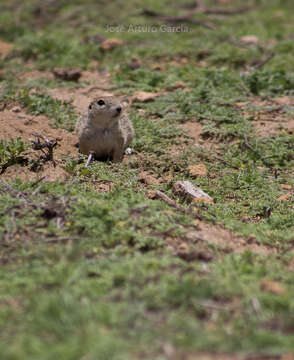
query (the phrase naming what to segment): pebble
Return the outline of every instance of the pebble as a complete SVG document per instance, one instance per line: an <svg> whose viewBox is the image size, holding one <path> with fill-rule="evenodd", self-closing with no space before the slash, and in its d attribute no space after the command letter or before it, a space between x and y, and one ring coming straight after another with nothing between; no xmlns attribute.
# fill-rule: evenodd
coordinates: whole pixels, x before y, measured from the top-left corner
<svg viewBox="0 0 294 360"><path fill-rule="evenodd" d="M18 106L16 106L11 109L13 112L17 112L16 113L21 111L21 108Z"/></svg>

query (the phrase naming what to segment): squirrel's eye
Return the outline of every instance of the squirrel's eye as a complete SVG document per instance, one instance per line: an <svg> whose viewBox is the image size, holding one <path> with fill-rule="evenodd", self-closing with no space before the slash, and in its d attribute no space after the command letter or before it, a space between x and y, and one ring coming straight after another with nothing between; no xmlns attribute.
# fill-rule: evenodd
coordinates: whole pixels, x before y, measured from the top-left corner
<svg viewBox="0 0 294 360"><path fill-rule="evenodd" d="M96 103L100 106L106 105L104 104L106 103L102 100L100 100Z"/></svg>
<svg viewBox="0 0 294 360"><path fill-rule="evenodd" d="M88 108L91 110L92 108L92 103L91 105L90 103Z"/></svg>

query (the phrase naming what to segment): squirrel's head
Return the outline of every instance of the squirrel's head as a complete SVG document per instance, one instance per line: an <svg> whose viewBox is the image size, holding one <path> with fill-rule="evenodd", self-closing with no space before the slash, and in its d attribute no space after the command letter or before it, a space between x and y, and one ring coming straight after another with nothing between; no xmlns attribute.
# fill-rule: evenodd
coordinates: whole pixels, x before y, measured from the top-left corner
<svg viewBox="0 0 294 360"><path fill-rule="evenodd" d="M88 112L89 118L96 123L97 121L97 125L100 123L106 124L107 123L111 123L120 117L123 111L123 107L119 100L115 97L111 96L102 96L97 98L96 98L91 101L88 107Z"/></svg>

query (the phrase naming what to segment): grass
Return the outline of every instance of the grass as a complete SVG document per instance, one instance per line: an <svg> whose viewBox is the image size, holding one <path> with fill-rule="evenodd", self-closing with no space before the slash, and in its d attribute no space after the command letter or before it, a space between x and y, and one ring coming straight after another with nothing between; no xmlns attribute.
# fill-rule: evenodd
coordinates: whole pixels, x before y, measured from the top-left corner
<svg viewBox="0 0 294 360"><path fill-rule="evenodd" d="M56 126L72 131L77 117L72 103L58 100L49 95L47 89L70 87L72 83L48 78L29 81L20 75L32 69L50 71L55 67L78 67L83 70L93 68L93 61L101 73L109 73L119 95L131 95L136 91L148 91L160 94L152 103L134 102L129 111L137 134L132 145L136 153L121 164L95 162L87 169L84 162L69 153L63 165L69 176L68 181L41 182L0 179L0 298L1 358L6 359L156 359L197 358L204 352L216 357L220 354L283 356L294 352L293 282L293 135L290 122L294 109L290 100L279 108L275 100L293 97L293 50L292 1L253 1L253 9L246 13L223 17L199 15L199 19L212 21L217 27L217 32L191 23L188 32L172 33L107 32L107 24L162 25L161 21L141 16L133 9L146 8L175 16L184 2L177 3L134 0L127 2L61 1L45 8L38 0L29 0L20 6L16 1L0 2L0 35L2 40L13 43L13 55L0 60L0 100L9 109L16 103L32 115L42 114L53 120ZM229 250L229 244L201 239L196 213L213 227L221 225L244 238L241 252L239 238L233 236L236 246ZM176 180L187 180L200 187L214 199L214 204L194 205L173 195L172 188ZM0 142L0 164L3 169L27 159L29 144L18 138ZM95 35L120 38L125 44L109 52L103 52ZM152 196L155 190L163 191L188 211L183 213ZM284 120L286 126L271 133L260 134L258 124ZM202 125L201 137L195 142L183 128L186 124ZM207 176L193 177L188 167L202 162L207 168ZM247 35L256 35L259 44L244 44L240 39ZM142 65L134 70L130 63L133 56L141 59ZM268 252L255 253L251 248L252 243ZM258 64L273 53L274 57L258 69ZM234 1L229 7L245 6L241 1ZM206 0L206 7L215 7L218 3ZM280 199L289 192L288 201ZM105 186L109 191L98 190Z"/></svg>

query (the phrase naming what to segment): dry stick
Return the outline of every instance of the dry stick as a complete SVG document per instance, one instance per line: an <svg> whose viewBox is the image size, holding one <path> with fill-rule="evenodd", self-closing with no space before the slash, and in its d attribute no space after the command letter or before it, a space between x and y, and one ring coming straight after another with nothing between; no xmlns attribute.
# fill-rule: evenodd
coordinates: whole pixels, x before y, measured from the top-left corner
<svg viewBox="0 0 294 360"><path fill-rule="evenodd" d="M85 166L88 167L93 159L93 158L95 154L93 151L91 151L88 158Z"/></svg>
<svg viewBox="0 0 294 360"><path fill-rule="evenodd" d="M162 14L149 9L143 9L140 15L146 15L144 16L154 17L160 20L164 21L168 23L180 23L187 22L202 26L216 31L216 27L213 23L209 22L202 21L192 18L193 14L194 13L188 14L190 15L178 16L172 16L164 15Z"/></svg>
<svg viewBox="0 0 294 360"><path fill-rule="evenodd" d="M251 7L244 7L242 8L233 8L229 9L221 8L204 8L202 11L202 13L210 15L230 15L241 14L249 11L253 8Z"/></svg>
<svg viewBox="0 0 294 360"><path fill-rule="evenodd" d="M56 237L58 238L52 238L45 241L47 243L56 243L69 241L74 239L66 237L64 238L60 238Z"/></svg>
<svg viewBox="0 0 294 360"><path fill-rule="evenodd" d="M286 105L279 105L281 106L277 106L275 107L262 109L262 112L267 113L277 112L285 109ZM267 121L271 122L272 121L276 121L272 119L266 120L268 119L263 119L263 121Z"/></svg>
<svg viewBox="0 0 294 360"><path fill-rule="evenodd" d="M253 95L249 89L247 88L242 79L239 80L241 80L241 84L240 82L242 88L245 92L248 97L252 97Z"/></svg>
<svg viewBox="0 0 294 360"><path fill-rule="evenodd" d="M189 210L177 203L162 192L158 190L157 190L155 194L157 198L159 198L168 204L169 206L173 207L178 210L185 214L191 214L200 220L203 220L203 217L192 210L190 208Z"/></svg>
<svg viewBox="0 0 294 360"><path fill-rule="evenodd" d="M40 178L31 184L31 187L33 187L37 185L39 183L43 181L46 177L47 176L44 176Z"/></svg>
<svg viewBox="0 0 294 360"><path fill-rule="evenodd" d="M259 156L259 158L265 166L270 168L276 172L277 170L272 168L270 164L261 156L257 150L256 150L249 144L246 134L243 134L244 143L247 148Z"/></svg>
<svg viewBox="0 0 294 360"><path fill-rule="evenodd" d="M195 6L190 8L192 9L189 12L189 14L196 13L200 14L215 15L230 15L241 14L249 11L253 9L253 7L247 6L248 7L236 8L220 8L218 7L206 8L202 0L199 0L195 2Z"/></svg>
<svg viewBox="0 0 294 360"><path fill-rule="evenodd" d="M32 135L36 137L37 137L38 140L36 141L30 141L32 142L32 146L34 150L40 150L44 153L46 157L45 160L48 161L52 161L55 168L56 164L53 158L53 151L56 146L57 146L57 142L56 140L54 141L47 139L44 135L40 134L37 134L33 133ZM43 145L40 141L40 138L44 140L45 143ZM46 154L43 149L46 148L48 149L48 153Z"/></svg>
<svg viewBox="0 0 294 360"><path fill-rule="evenodd" d="M249 68L247 73L249 74L254 71L261 68L262 67L274 57L275 55L276 54L272 53L270 54L265 58L261 60L256 64L250 67Z"/></svg>
<svg viewBox="0 0 294 360"><path fill-rule="evenodd" d="M239 170L239 167L234 165L229 162L218 156L214 156L215 159L219 161L228 166L237 170Z"/></svg>
<svg viewBox="0 0 294 360"><path fill-rule="evenodd" d="M181 205L177 203L162 192L158 190L156 192L156 196L165 202L170 206L171 206L184 213L188 213L187 209Z"/></svg>
<svg viewBox="0 0 294 360"><path fill-rule="evenodd" d="M270 54L264 59L257 63L253 68L253 70L260 69L262 67L274 57L275 55L276 54L272 53Z"/></svg>
<svg viewBox="0 0 294 360"><path fill-rule="evenodd" d="M215 7L209 8L205 7L204 2L201 0L197 0L199 1L195 1L195 5L193 6L191 5L189 13L190 14L194 13L212 15L230 15L241 14L249 11L253 9L253 8L254 7L250 6L239 8L223 8Z"/></svg>

